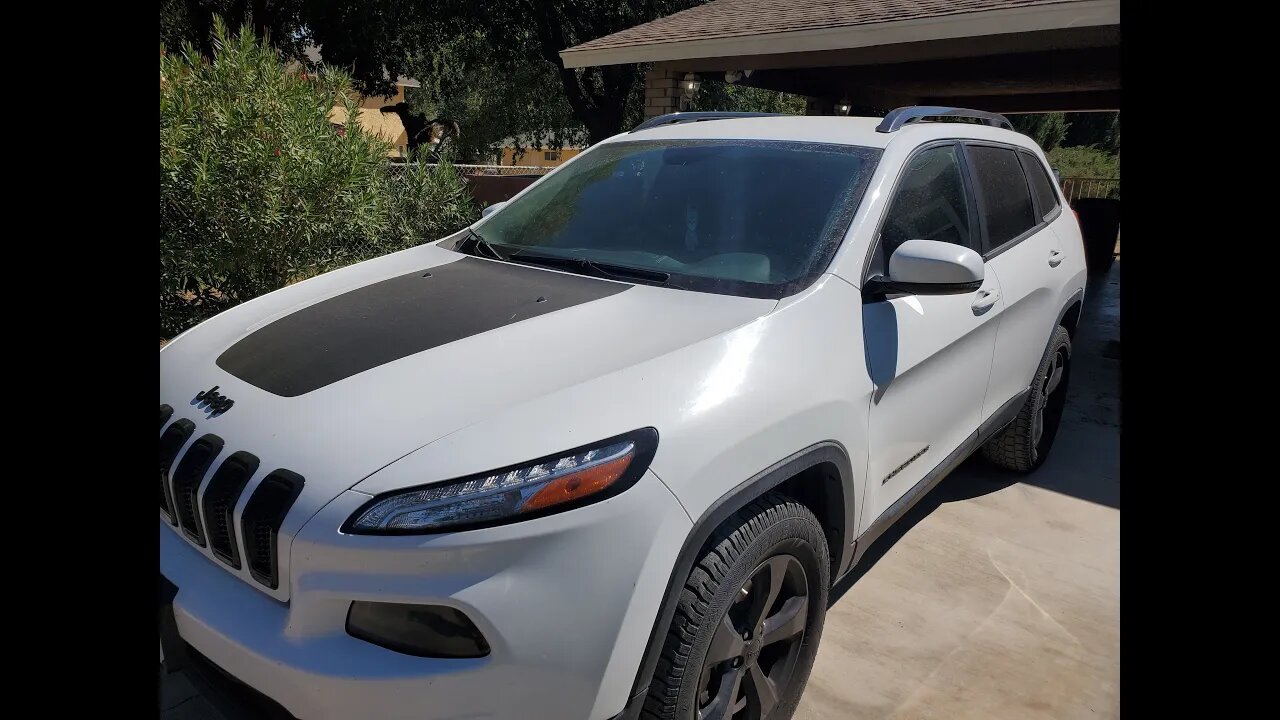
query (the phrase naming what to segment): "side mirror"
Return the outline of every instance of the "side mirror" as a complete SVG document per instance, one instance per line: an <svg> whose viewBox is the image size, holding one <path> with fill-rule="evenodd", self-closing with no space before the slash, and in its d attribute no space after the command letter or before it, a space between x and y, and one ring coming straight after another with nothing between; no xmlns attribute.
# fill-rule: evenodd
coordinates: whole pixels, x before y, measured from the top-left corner
<svg viewBox="0 0 1280 720"><path fill-rule="evenodd" d="M977 252L964 246L932 240L915 239L904 242L895 250L889 260L889 277L874 277L867 282L868 289L881 292L898 292L912 294L958 294L976 291L981 287L985 274L983 260Z"/></svg>
<svg viewBox="0 0 1280 720"><path fill-rule="evenodd" d="M507 201L500 201L487 206L481 210L482 217L486 217L507 204Z"/></svg>
<svg viewBox="0 0 1280 720"><path fill-rule="evenodd" d="M1052 170L1055 180L1060 187L1062 183L1061 175L1060 171L1056 168L1053 168Z"/></svg>

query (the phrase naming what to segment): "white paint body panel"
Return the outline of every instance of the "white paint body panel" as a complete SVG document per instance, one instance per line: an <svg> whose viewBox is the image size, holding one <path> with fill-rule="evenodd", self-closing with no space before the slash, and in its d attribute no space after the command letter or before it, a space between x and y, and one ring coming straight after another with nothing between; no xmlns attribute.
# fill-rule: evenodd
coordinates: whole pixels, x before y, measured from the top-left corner
<svg viewBox="0 0 1280 720"><path fill-rule="evenodd" d="M650 138L758 138L837 142L883 148L883 155L843 242L823 276L781 302L640 286L413 354L292 398L273 396L221 370L214 361L227 347L271 321L354 288L463 258L432 243L345 268L244 303L183 334L161 350L160 399L197 426L193 439L211 431L226 440L204 481L228 454L244 449L262 460L235 510L236 532L246 500L267 472L286 467L307 479L280 532L280 587L272 591L193 545L162 518L160 571L180 588L174 602L179 632L186 641L228 671L305 718L611 718L627 700L678 553L696 520L740 483L796 452L821 442L837 442L849 453L854 478L846 515L860 532L976 428L991 411L991 396L1025 384L1064 303L1083 286L1083 256L1073 215L1065 211L1042 242L1065 236L1066 259L1051 277L1039 246L1008 255L1008 269L987 263L983 290L1000 289L1002 297L984 314L970 310L975 294L903 297L866 311L860 289L864 263L894 180L911 150L934 139L963 136L1035 147L1023 136L982 126L923 124L880 135L869 118L798 118L718 121L658 128L605 141ZM649 425L661 438L649 470L634 487L611 499L562 513L488 529L423 536L353 536L338 529L372 495L513 465ZM480 660L433 660L396 653L346 635L344 618L352 600L444 604L463 610L485 634L494 652ZM215 385L236 405L213 419L190 404L196 393ZM888 484L880 479L925 444L930 451Z"/></svg>
<svg viewBox="0 0 1280 720"><path fill-rule="evenodd" d="M258 389L216 366L215 360L222 350L268 320L299 309L298 297L316 301L361 285L463 258L461 254L433 246L422 246L355 266L286 288L229 310L161 350L161 399L198 426L194 438L209 431L225 439L224 456L241 449L259 456L261 465L248 490L275 468L287 468L306 477L306 485L282 530L291 537L302 522L339 494L386 465L439 438L519 404L637 364L741 324L770 311L775 302L643 287L477 335L395 361L297 397L283 398ZM520 447L504 444L460 459L472 473L536 457L519 454ZM211 418L191 404L197 392L216 385L237 403L231 412ZM556 452L603 436L593 436L584 429L562 428L557 440L570 439L572 444L544 449L537 454ZM280 589L268 592L281 601L289 597L288 554L284 553ZM408 484L448 479L456 474L422 474ZM673 328L667 319L677 314L685 320ZM244 492L236 515L237 521L250 492ZM589 343L592 351L584 353L580 343ZM249 580L247 567L237 573Z"/></svg>
<svg viewBox="0 0 1280 720"><path fill-rule="evenodd" d="M979 292L998 292L998 282L988 273L981 290L962 294L909 296L863 305L866 351L870 375L875 386L869 413L867 443L870 462L868 469L869 517L878 517L977 430L990 376L1001 308L999 303L984 313L975 313L971 306Z"/></svg>
<svg viewBox="0 0 1280 720"><path fill-rule="evenodd" d="M999 279L1004 305L993 363L991 384L984 412L989 415L1029 385L1041 359L1027 353L1025 348L1046 345L1053 327L1046 331L1044 317L1056 314L1071 295L1085 284L1084 250L1079 228L1073 214L1065 208L1060 215L1044 229L990 260L986 265ZM1054 267L1049 263L1053 253L1061 253L1062 261Z"/></svg>

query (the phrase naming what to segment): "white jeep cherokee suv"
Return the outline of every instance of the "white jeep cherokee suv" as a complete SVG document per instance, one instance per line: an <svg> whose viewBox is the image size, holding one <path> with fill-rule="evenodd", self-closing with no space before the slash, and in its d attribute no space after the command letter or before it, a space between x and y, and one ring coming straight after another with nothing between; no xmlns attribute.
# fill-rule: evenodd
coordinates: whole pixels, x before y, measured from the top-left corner
<svg viewBox="0 0 1280 720"><path fill-rule="evenodd" d="M929 106L896 110L884 119L689 113L660 117L590 148L454 236L332 272L241 304L181 335L160 351L160 613L162 665L213 665L302 718L494 718L584 720L615 718L789 718L799 702L822 632L829 590L885 528L976 449L1012 471L1032 471L1045 460L1061 415L1086 276L1081 234L1038 147L996 114Z"/></svg>

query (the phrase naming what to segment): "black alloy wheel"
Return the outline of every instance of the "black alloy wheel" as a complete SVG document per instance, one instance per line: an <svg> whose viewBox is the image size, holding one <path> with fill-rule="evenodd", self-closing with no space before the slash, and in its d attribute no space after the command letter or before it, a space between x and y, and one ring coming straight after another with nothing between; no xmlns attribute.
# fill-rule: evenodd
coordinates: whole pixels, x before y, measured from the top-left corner
<svg viewBox="0 0 1280 720"><path fill-rule="evenodd" d="M778 703L780 688L788 687L804 639L809 607L807 574L798 559L790 555L775 555L757 567L738 593L728 611L718 624L701 671L699 704L697 714L698 720L727 720L734 717L755 720L767 718Z"/></svg>

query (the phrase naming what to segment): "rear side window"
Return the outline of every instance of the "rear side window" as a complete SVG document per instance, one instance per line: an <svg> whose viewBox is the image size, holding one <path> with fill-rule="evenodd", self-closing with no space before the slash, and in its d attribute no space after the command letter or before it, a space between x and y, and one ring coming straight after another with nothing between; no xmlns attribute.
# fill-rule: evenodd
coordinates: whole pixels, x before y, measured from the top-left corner
<svg viewBox="0 0 1280 720"><path fill-rule="evenodd" d="M996 248L1026 232L1038 223L1033 207L1031 196L1027 181L1015 152L1010 149L987 146L967 146L967 152L975 180L980 190L980 210L986 225L989 249Z"/></svg>
<svg viewBox="0 0 1280 720"><path fill-rule="evenodd" d="M1022 163L1033 194L1040 212L1041 218L1045 218L1058 208L1059 204L1057 196L1053 189L1053 183L1043 165L1032 153L1020 152Z"/></svg>

